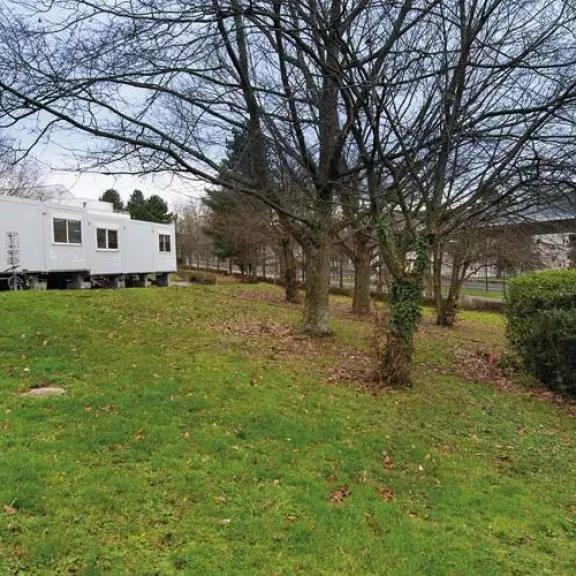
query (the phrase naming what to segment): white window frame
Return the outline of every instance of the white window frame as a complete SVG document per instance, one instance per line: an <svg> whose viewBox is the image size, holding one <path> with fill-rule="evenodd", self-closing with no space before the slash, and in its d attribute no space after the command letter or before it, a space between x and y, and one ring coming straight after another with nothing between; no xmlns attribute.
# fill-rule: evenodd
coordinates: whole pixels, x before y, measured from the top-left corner
<svg viewBox="0 0 576 576"><path fill-rule="evenodd" d="M120 237L118 228L101 226L96 225L96 251L115 252L119 252L120 248ZM98 246L98 231L104 229L106 238L106 247L102 248ZM109 248L110 240L109 233L114 231L116 234L116 238L117 248Z"/></svg>
<svg viewBox="0 0 576 576"><path fill-rule="evenodd" d="M163 254L171 254L172 252L172 239L171 234L169 234L159 233L158 242L159 252ZM168 238L169 250L165 250L166 244L166 238Z"/></svg>
<svg viewBox="0 0 576 576"><path fill-rule="evenodd" d="M65 216L53 215L52 218L52 238L53 244L61 246L69 246L78 247L83 245L83 231L82 222L81 218ZM61 220L66 222L66 242L57 241L55 237L55 221ZM70 238L69 225L70 222L78 222L80 225L80 242L70 242Z"/></svg>

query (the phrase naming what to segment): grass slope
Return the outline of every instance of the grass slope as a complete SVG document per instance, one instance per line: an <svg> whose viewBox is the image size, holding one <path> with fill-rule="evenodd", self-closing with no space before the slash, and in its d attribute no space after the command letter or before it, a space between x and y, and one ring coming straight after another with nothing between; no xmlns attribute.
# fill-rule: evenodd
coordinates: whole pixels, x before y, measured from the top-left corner
<svg viewBox="0 0 576 576"><path fill-rule="evenodd" d="M425 331L418 341L418 376L414 389L374 397L344 384L326 383L325 371L369 339L368 324L339 318L336 340L315 346L302 339L302 355L266 344L274 335L254 340L218 326L255 322L286 326L297 319L299 311L239 298L238 286L164 289L0 294L0 574L165 575L293 574L368 575L571 575L576 570L575 419L543 401L450 376L450 347L469 337L501 346L501 319L490 314L470 313L456 331ZM39 398L20 397L19 390L48 383L65 387L65 397Z"/></svg>

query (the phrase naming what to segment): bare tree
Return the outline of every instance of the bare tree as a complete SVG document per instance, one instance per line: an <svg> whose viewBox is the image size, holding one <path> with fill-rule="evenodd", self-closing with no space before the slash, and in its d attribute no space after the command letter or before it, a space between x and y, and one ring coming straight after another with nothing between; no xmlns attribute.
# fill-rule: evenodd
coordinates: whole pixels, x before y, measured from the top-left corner
<svg viewBox="0 0 576 576"><path fill-rule="evenodd" d="M9 11L10 0L1 0L0 105L5 125L33 116L45 121L44 131L60 124L105 139L109 144L92 155L94 163L112 172L169 172L190 174L257 199L273 209L302 247L307 265L303 328L318 335L330 333L328 297L330 252L341 231L352 225L341 203L348 190L364 200L382 261L392 282L387 344L380 363L381 382L396 385L409 383L413 344L427 264L445 237L473 223L513 216L519 203L539 203L536 182L553 176L571 148L570 119L575 98L573 11L568 0L486 0L381 0L377 2L278 0L176 0L167 5L159 0L110 1L35 0L24 17ZM223 177L218 167L231 129L247 129L255 169L247 176Z"/></svg>
<svg viewBox="0 0 576 576"><path fill-rule="evenodd" d="M230 259L244 271L248 271L248 279L252 282L258 282L258 264L267 247L270 242L273 231L270 215L270 209L256 199L246 199L230 190L226 189L208 190L208 197L203 201L208 208L205 231L212 240L215 252L221 259Z"/></svg>
<svg viewBox="0 0 576 576"><path fill-rule="evenodd" d="M434 256L433 270L434 274L433 289L438 325L451 326L455 323L462 291L464 284L471 276L492 271L499 277L504 273L513 273L541 268L544 264L544 255L538 240L533 233L523 227L522 222L510 223L499 226L485 226L478 228L470 227L444 238ZM448 284L445 290L443 284L443 276L448 274Z"/></svg>
<svg viewBox="0 0 576 576"><path fill-rule="evenodd" d="M354 283L352 297L352 313L359 315L368 315L371 310L371 290L372 264L374 259L376 244L373 238L374 223L367 205L367 198L360 178L357 182L352 181L349 185L340 187L339 201L344 221L347 225L340 233L340 244L343 250L354 266Z"/></svg>
<svg viewBox="0 0 576 576"><path fill-rule="evenodd" d="M442 1L426 18L426 23L403 37L407 50L394 56L394 74L366 74L364 82L351 83L349 100L364 102L362 121L355 129L356 142L366 167L366 185L378 232L380 254L392 279L389 325L380 370L382 382L389 384L404 384L409 381L414 332L418 324L420 301L428 262L445 239L458 230L495 220L503 222L541 203L539 183L556 178L561 159L572 152L569 120L576 95L573 67L574 43L566 41L566 27L573 23L574 15L569 4L493 0L489 2ZM361 90L363 98L355 96Z"/></svg>
<svg viewBox="0 0 576 576"><path fill-rule="evenodd" d="M4 44L0 67L6 74L0 84L4 95L0 103L10 124L45 111L45 131L62 124L108 140L108 145L93 157L94 162L112 172L169 172L192 174L216 185L231 186L231 182L222 178L218 168L226 137L234 127L248 130L253 156L260 159L251 178L235 178L234 189L262 200L282 215L304 252L307 266L303 327L308 333L321 334L330 333L328 318L329 254L337 232L343 226L338 209L338 192L360 168L357 156L349 153L350 135L361 107L342 98L345 85L363 75L361 70L377 64L380 71L398 40L429 13L439 0L360 2L331 0L317 4L296 0L255 1L227 0L172 2L169 7L158 0L138 0L128 3L118 0L96 3L86 0L32 1L25 16L9 9L11 1L2 0ZM283 186L272 185L271 169L283 173ZM262 160L271 152L279 165L272 167Z"/></svg>
<svg viewBox="0 0 576 576"><path fill-rule="evenodd" d="M33 196L34 192L40 181L40 172L37 166L30 160L20 158L11 141L6 138L0 141L0 195L14 196L26 198Z"/></svg>
<svg viewBox="0 0 576 576"><path fill-rule="evenodd" d="M206 208L202 205L196 202L188 202L177 207L175 220L177 237L177 246L179 263L184 266L193 266L200 267L201 262L204 262L207 252L212 252L212 241L206 233L207 219Z"/></svg>

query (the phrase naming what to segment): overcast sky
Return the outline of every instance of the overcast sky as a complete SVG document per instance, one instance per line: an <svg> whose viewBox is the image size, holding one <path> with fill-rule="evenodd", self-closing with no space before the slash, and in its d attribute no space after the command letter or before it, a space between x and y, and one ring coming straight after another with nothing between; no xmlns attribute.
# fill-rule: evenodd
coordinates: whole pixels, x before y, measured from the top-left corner
<svg viewBox="0 0 576 576"><path fill-rule="evenodd" d="M173 209L190 201L196 201L203 196L205 184L196 180L188 180L167 175L144 176L140 177L127 175L117 176L77 171L81 163L80 157L83 152L90 149L94 144L93 139L80 132L68 130L62 131L56 130L51 133L50 139L44 139L35 146L30 155L39 166L42 174L42 183L62 185L69 189L76 197L96 199L108 188L115 188L126 201L134 189L139 188L146 196L156 194L164 198ZM11 129L10 134L24 149L38 137L37 123L24 123L17 128Z"/></svg>
<svg viewBox="0 0 576 576"><path fill-rule="evenodd" d="M137 188L143 191L146 196L156 194L164 198L174 208L185 203L189 200L198 198L202 195L203 185L199 183L186 183L166 176L146 177L122 176L114 176L99 174L72 172L66 172L44 167L45 178L46 184L57 184L65 186L77 197L96 199L108 188L115 188L121 195L123 199L127 200L132 191Z"/></svg>

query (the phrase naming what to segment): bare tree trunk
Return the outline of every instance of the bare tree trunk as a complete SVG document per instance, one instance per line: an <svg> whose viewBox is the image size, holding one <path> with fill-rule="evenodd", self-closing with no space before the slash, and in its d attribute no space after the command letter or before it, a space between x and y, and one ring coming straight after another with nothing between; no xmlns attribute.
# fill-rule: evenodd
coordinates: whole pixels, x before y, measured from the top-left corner
<svg viewBox="0 0 576 576"><path fill-rule="evenodd" d="M308 243L304 248L306 257L305 292L303 323L302 327L304 332L313 336L326 336L332 333L329 324L329 299L330 277L330 242L328 236L323 236L316 244Z"/></svg>
<svg viewBox="0 0 576 576"><path fill-rule="evenodd" d="M450 275L450 284L446 298L442 294L442 286L436 287L437 281L435 281L436 319L436 323L440 326L454 326L458 312L458 305L469 266L469 259L466 254L466 246L462 247L456 247L452 255L452 271ZM443 258L440 251L439 259Z"/></svg>
<svg viewBox="0 0 576 576"><path fill-rule="evenodd" d="M442 290L443 251L437 242L436 242L433 248L432 263L432 284L433 296L436 308L438 310L442 304L443 297Z"/></svg>
<svg viewBox="0 0 576 576"><path fill-rule="evenodd" d="M436 324L441 326L452 327L455 322L458 310L458 297L450 291L447 297L442 299L441 303L437 309Z"/></svg>
<svg viewBox="0 0 576 576"><path fill-rule="evenodd" d="M384 292L384 264L380 258L379 259L378 263L377 278L377 282L376 291L378 295L382 295Z"/></svg>
<svg viewBox="0 0 576 576"><path fill-rule="evenodd" d="M446 299L441 294L437 302L437 312L436 321L437 325L449 327L453 326L456 320L459 302L464 281L466 277L468 266L461 253L456 252L453 258L450 285Z"/></svg>
<svg viewBox="0 0 576 576"><path fill-rule="evenodd" d="M258 283L258 262L257 253L255 253L250 262L248 266L249 275L248 280L249 283Z"/></svg>
<svg viewBox="0 0 576 576"><path fill-rule="evenodd" d="M294 252L293 240L292 242L290 238L285 238L281 240L282 250L282 279L285 291L285 299L287 302L296 304L300 303L300 297L298 289L297 270L297 264Z"/></svg>
<svg viewBox="0 0 576 576"><path fill-rule="evenodd" d="M353 313L359 315L366 315L371 313L371 271L370 254L365 252L357 254L353 261L354 267L354 286L352 308Z"/></svg>

